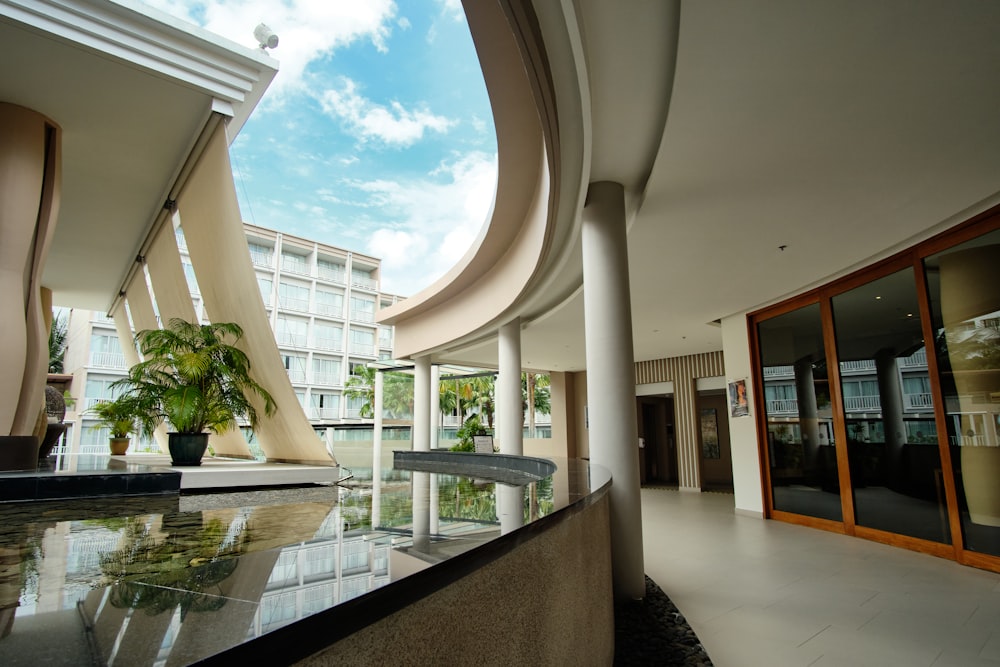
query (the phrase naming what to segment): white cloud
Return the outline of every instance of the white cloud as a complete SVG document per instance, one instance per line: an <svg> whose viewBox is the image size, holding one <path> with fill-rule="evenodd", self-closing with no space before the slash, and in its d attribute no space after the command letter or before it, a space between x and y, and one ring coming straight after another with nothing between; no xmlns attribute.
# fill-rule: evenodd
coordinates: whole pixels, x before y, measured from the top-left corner
<svg viewBox="0 0 1000 667"><path fill-rule="evenodd" d="M357 83L343 76L341 89L326 90L319 98L323 111L333 117L341 119L346 124L346 130L361 141L376 139L391 145L409 146L421 139L427 130L444 133L457 122L446 117L435 115L425 109L409 110L393 100L388 108L359 95Z"/></svg>
<svg viewBox="0 0 1000 667"><path fill-rule="evenodd" d="M279 73L268 89L267 101L280 103L288 91L305 89L305 72L309 63L329 56L335 49L359 40L368 40L379 50L385 52L397 11L394 0L366 0L355 2L339 2L331 0L285 0L281 3L270 0L145 0L147 4L245 46L257 47L252 32L258 23L264 22L279 36L279 44L271 53L280 63Z"/></svg>
<svg viewBox="0 0 1000 667"><path fill-rule="evenodd" d="M426 179L403 183L386 180L353 183L354 187L361 190L385 212L384 218L399 221L391 225L384 225L371 234L366 251L382 260L383 290L408 296L429 285L457 263L468 250L477 237L493 202L496 177L496 155L477 152L461 156L452 162L441 165Z"/></svg>

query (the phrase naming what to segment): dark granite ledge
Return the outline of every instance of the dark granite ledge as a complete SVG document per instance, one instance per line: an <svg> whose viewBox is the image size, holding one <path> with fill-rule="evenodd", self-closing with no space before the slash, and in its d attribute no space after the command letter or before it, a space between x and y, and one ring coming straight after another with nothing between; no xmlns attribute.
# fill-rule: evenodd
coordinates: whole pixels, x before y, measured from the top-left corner
<svg viewBox="0 0 1000 667"><path fill-rule="evenodd" d="M512 455L435 450L426 452L414 451L394 451L394 469L474 476L515 486L522 486L546 478L554 473L557 467L552 461L540 458Z"/></svg>
<svg viewBox="0 0 1000 667"><path fill-rule="evenodd" d="M112 457L81 455L73 457L58 457L53 455L39 460L36 470L0 472L0 502L37 501L87 497L180 494L181 473L139 464L124 463Z"/></svg>

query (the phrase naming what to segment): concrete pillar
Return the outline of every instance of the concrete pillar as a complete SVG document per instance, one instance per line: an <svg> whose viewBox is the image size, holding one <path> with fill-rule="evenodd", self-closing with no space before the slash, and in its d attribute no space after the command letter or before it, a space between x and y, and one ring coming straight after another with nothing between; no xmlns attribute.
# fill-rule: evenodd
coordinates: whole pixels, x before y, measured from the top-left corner
<svg viewBox="0 0 1000 667"><path fill-rule="evenodd" d="M0 102L0 339L3 345L0 358L0 436L24 436L32 434L44 405L44 392L48 359L48 336L41 299L41 277L58 214L61 177L60 166L61 142L59 128L43 116L29 109Z"/></svg>
<svg viewBox="0 0 1000 667"><path fill-rule="evenodd" d="M380 527L381 466L384 394L384 373L376 370L374 382L374 396L373 415L374 419L373 430L373 454L372 458L373 474L373 488L371 518L372 528Z"/></svg>
<svg viewBox="0 0 1000 667"><path fill-rule="evenodd" d="M430 371L430 449L437 449L439 444L440 426L440 365L432 365Z"/></svg>
<svg viewBox="0 0 1000 667"><path fill-rule="evenodd" d="M412 451L429 451L430 447L430 356L422 356L414 359L414 409L412 440Z"/></svg>
<svg viewBox="0 0 1000 667"><path fill-rule="evenodd" d="M813 370L811 357L806 356L794 363L795 386L803 449L803 467L808 476L822 475L821 467L822 463L819 459L820 436L818 414L818 409ZM811 483L822 483L822 478L816 477Z"/></svg>
<svg viewBox="0 0 1000 667"><path fill-rule="evenodd" d="M610 495L612 554L615 596L619 599L640 599L645 592L640 495L638 440L635 407L635 380L625 219L624 190L620 183L598 182L590 185L582 221L582 253L584 277L584 295L590 454L591 462L610 470L613 480Z"/></svg>
<svg viewBox="0 0 1000 667"><path fill-rule="evenodd" d="M520 319L516 318L500 327L498 339L498 354L499 368L498 385L496 389L498 439L501 454L523 455L523 415L522 411Z"/></svg>
<svg viewBox="0 0 1000 667"><path fill-rule="evenodd" d="M501 528L501 536L523 526L524 522L524 486L513 486L497 482L495 486L496 506Z"/></svg>
<svg viewBox="0 0 1000 667"><path fill-rule="evenodd" d="M891 350L880 350L875 357L877 378L879 387L880 402L888 466L889 481L888 486L894 490L901 490L905 481L903 473L903 455L906 438L905 422L903 418L905 407L897 359Z"/></svg>
<svg viewBox="0 0 1000 667"><path fill-rule="evenodd" d="M430 528L431 520L430 497L430 483L431 473L423 472L411 472L412 488L412 535L414 551L424 554L430 554Z"/></svg>

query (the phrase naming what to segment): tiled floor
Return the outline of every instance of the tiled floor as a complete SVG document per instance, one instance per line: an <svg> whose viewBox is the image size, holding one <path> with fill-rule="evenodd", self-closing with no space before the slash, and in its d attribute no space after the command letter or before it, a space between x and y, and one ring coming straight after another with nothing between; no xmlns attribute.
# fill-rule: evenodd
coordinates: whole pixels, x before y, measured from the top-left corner
<svg viewBox="0 0 1000 667"><path fill-rule="evenodd" d="M824 531L737 515L733 511L733 495L717 493L699 494L660 489L642 489L645 571L668 595L694 628L716 667L799 666L1000 667L1000 575L960 565L947 560Z"/></svg>

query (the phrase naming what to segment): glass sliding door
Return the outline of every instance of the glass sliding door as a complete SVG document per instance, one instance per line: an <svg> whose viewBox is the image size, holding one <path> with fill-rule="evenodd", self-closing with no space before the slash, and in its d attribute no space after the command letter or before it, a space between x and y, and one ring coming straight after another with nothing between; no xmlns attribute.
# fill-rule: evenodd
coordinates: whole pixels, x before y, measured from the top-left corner
<svg viewBox="0 0 1000 667"><path fill-rule="evenodd" d="M953 468L964 547L968 550L1000 557L1000 439L997 434L1000 423L1000 231L996 231L924 259L929 291L936 353L943 397L947 437Z"/></svg>
<svg viewBox="0 0 1000 667"><path fill-rule="evenodd" d="M934 408L929 386L925 349L913 270L908 268L832 297L832 304L851 484L857 525L946 544L951 541L939 448L935 436Z"/></svg>
<svg viewBox="0 0 1000 667"><path fill-rule="evenodd" d="M769 473L774 510L842 522L840 486L834 442L827 366L819 304L811 304L790 312L761 321L757 326L762 375L757 384L764 387Z"/></svg>

